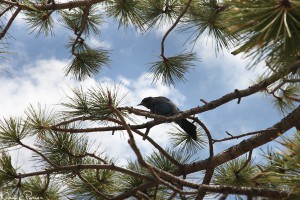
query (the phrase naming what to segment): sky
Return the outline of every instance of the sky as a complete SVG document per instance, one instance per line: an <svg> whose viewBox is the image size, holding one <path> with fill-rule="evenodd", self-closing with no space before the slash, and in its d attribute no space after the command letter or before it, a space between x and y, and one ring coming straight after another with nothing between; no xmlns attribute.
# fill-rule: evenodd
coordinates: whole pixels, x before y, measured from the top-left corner
<svg viewBox="0 0 300 200"><path fill-rule="evenodd" d="M7 59L1 59L0 66L0 89L2 97L0 101L0 118L17 117L24 116L24 112L31 103L34 107L40 104L56 108L71 92L71 88L78 86L89 88L95 87L98 83L122 84L123 91L127 93L122 105L135 107L144 98L148 96L164 96L174 101L181 110L186 110L203 104L199 99L203 99L209 102L237 89L244 89L250 86L257 77L263 70L263 64L251 70L246 69L247 61L240 56L234 56L225 50L216 54L210 38L203 38L194 44L186 42L189 35L174 30L167 38L165 51L167 56L182 52L184 49L187 53L193 48L200 60L186 76L187 82L177 84L173 87L164 86L159 82L153 84L149 71L149 63L156 61L160 51L160 45L164 32L169 27L156 28L145 34L141 34L129 28L125 32L123 28L119 29L113 20L108 20L101 28L101 35L89 37L89 45L100 46L110 51L111 62L110 67L103 68L98 75L80 82L64 75L64 69L70 62L70 54L65 47L69 36L73 33L60 26L54 28L55 37L35 36L35 32L31 32L22 17L18 17L10 30L8 54L4 55ZM279 121L282 116L275 110L269 100L261 94L256 94L242 99L240 105L233 101L211 111L197 115L207 126L214 138L219 139L227 137L226 132L236 135L268 128ZM88 136L106 148L110 155L118 158L120 164L124 164L127 158L135 158L135 157L127 142L127 135L123 133L112 135L108 133L93 133ZM156 127L148 134L164 147L171 144L165 131L173 126L170 124L164 124ZM29 151L19 150L11 153L15 155L23 155L13 159L17 165L21 165L31 171L28 159L32 155ZM136 136L138 146L144 155L149 155L154 149L149 143ZM237 144L242 140L234 140L222 143L216 143L215 148L216 154L232 145ZM194 155L199 158L206 158L207 152L201 150ZM258 148L254 153L254 157L258 157L261 152ZM142 123L148 119L139 118ZM32 146L34 141L28 141ZM267 148L266 144L262 148Z"/></svg>

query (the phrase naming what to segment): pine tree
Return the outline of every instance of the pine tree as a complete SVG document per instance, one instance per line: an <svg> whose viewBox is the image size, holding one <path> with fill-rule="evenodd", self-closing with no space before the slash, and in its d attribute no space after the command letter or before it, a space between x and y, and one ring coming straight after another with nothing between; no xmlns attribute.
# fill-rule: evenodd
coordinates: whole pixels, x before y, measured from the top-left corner
<svg viewBox="0 0 300 200"><path fill-rule="evenodd" d="M55 23L70 31L69 42L65 45L71 56L71 62L65 69L65 74L80 81L100 73L102 68L110 64L109 52L104 49L90 46L85 42L88 37L101 34L101 26L105 19L113 19L120 29L134 28L138 33L145 33L166 23L171 24L161 40L160 54L155 62L150 63L149 71L154 81L171 86L186 81L185 75L191 68L196 67L198 58L194 52L185 52L179 49L177 54L169 55L165 48L169 34L176 29L190 34L190 41L195 42L201 37L213 37L216 54L225 49L233 49L232 54L243 54L252 61L247 67L254 68L263 61L267 64L264 72L253 85L246 89L238 90L209 102L201 100L204 104L170 117L159 116L135 108L122 106L124 96L118 86L110 87L103 85L93 88L86 89L78 87L72 90L73 95L67 97L61 104L61 111L53 110L45 106L30 106L25 112L26 118L8 118L0 121L0 181L1 193L13 197L25 198L29 196L40 199L123 199L127 198L144 199L202 199L208 194L225 200L229 195L245 196L249 199L257 198L266 199L300 199L300 164L299 160L300 150L300 97L300 54L300 0L227 0L221 1L211 0L84 0L60 2L53 0L0 0L0 41L2 46L0 52L4 58L9 45L6 41L9 36L8 31L18 15L23 14L30 31L36 35L55 36ZM223 139L214 139L207 126L194 115L207 112L235 100L240 103L242 99L260 92L271 98L275 106L285 116L270 128L234 136L230 135ZM99 133L123 131L135 157L127 160L127 165L123 166L117 164L117 158L110 157L100 144L97 149L86 133ZM148 134L153 126L189 117L197 127L198 140L194 141L177 127L169 132L170 146L162 147ZM41 166L28 173L18 166L14 166L9 151L13 148L23 148L32 151L34 155L33 160ZM263 155L267 162L257 163L252 157L252 151L264 144L274 141L278 137L283 138L281 143L286 151L278 152L271 149ZM217 143L245 137L243 141L218 154L214 154L214 147ZM155 149L151 155L146 156L136 143L136 137L141 137L149 142ZM193 154L199 150L208 152L208 158L201 160L193 158ZM143 116L151 119L146 123L140 124L135 121L135 116ZM292 137L280 136L293 128L298 129ZM25 143L30 139L35 141L33 145Z"/></svg>

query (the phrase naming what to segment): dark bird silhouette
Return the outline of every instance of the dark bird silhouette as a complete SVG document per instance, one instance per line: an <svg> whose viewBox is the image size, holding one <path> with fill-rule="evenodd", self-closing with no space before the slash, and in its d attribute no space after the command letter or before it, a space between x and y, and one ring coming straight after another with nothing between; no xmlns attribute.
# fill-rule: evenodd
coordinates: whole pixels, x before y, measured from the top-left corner
<svg viewBox="0 0 300 200"><path fill-rule="evenodd" d="M146 97L148 98L144 98L140 104L138 104L150 109L151 113L159 115L168 116L174 115L179 113L180 111L176 105L170 100L168 98L162 97ZM197 137L196 126L190 122L186 119L183 119L175 121L186 133L190 135L192 139L197 140Z"/></svg>

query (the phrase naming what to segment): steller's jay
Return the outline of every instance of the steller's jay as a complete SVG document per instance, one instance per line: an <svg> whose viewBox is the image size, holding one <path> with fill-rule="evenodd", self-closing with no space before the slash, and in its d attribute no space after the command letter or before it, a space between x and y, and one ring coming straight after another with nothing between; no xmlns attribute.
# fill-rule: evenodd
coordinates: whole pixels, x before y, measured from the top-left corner
<svg viewBox="0 0 300 200"><path fill-rule="evenodd" d="M177 107L172 101L165 97L150 97L144 98L140 104L138 104L150 109L151 113L159 115L168 116L174 115L179 113L180 111ZM196 126L192 123L190 122L186 119L183 119L175 121L186 133L190 135L192 139L197 140Z"/></svg>

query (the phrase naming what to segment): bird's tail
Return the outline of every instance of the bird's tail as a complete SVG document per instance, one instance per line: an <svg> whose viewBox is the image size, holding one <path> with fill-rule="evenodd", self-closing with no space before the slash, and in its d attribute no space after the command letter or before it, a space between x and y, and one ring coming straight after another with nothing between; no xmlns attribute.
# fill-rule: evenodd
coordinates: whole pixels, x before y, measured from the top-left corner
<svg viewBox="0 0 300 200"><path fill-rule="evenodd" d="M190 135L192 139L197 140L197 136L196 127L193 123L190 122L186 119L182 119L184 120L181 120L178 122L177 123L186 133Z"/></svg>

